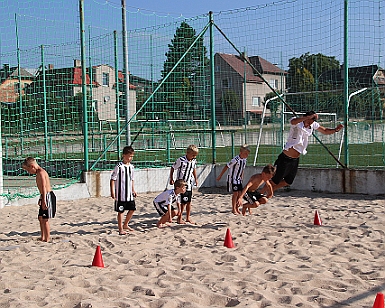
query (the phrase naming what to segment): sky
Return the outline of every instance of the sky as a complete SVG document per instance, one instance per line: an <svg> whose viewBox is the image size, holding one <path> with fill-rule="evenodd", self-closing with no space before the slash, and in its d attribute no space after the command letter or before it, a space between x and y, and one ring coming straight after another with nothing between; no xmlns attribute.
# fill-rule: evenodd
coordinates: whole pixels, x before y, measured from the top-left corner
<svg viewBox="0 0 385 308"><path fill-rule="evenodd" d="M191 17L208 13L210 11L217 12L259 5L272 2L267 0L243 0L239 1L227 0L190 0L186 1L168 0L150 0L146 1L134 0L126 0L127 10L141 10L147 13L156 13L160 15L165 15ZM120 0L108 0L109 3L120 4ZM93 0L96 2L104 2L101 0Z"/></svg>
<svg viewBox="0 0 385 308"><path fill-rule="evenodd" d="M283 68L287 64L290 57L297 57L306 52L337 56L339 61L343 61L341 49L343 34L343 1L323 0L199 0L146 0L126 0L127 19L128 30L133 32L153 26L175 24L188 17L190 25L200 30L208 20L207 16L200 18L201 24L193 17L205 15L213 10L215 20L240 48L247 48L247 51L264 57L268 56L271 63L281 63ZM79 40L79 0L0 0L0 64L8 62L14 64L16 58L14 54L19 36L20 49L25 50L45 45L58 45ZM364 65L378 62L383 63L384 57L378 55L378 50L383 50L384 38L379 32L384 30L384 5L379 4L385 0L350 0L349 16L352 20L349 30L351 36L349 44L359 50L351 61L355 65ZM121 0L83 0L84 5L86 32L95 37L121 30ZM258 10L243 10L238 9L258 6ZM172 37L173 33L169 33L165 48ZM231 14L217 14L225 11L231 11ZM18 26L19 34L15 36L15 30ZM233 13L238 10L243 12L239 14ZM215 47L220 47L216 39ZM256 11L253 16L251 11ZM154 31L159 31L156 26Z"/></svg>

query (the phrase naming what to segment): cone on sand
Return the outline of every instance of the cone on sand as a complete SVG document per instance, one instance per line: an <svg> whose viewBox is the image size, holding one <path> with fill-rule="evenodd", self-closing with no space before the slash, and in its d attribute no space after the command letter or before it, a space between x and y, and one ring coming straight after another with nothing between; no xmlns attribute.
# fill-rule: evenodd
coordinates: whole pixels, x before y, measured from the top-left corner
<svg viewBox="0 0 385 308"><path fill-rule="evenodd" d="M92 266L95 266L104 268L104 263L102 257L101 250L100 246L97 246L96 250L92 264Z"/></svg>
<svg viewBox="0 0 385 308"><path fill-rule="evenodd" d="M229 228L227 228L224 244L227 248L234 248L235 246L232 239L231 233Z"/></svg>
<svg viewBox="0 0 385 308"><path fill-rule="evenodd" d="M375 301L373 305L373 308L384 308L384 294L382 293L377 293Z"/></svg>
<svg viewBox="0 0 385 308"><path fill-rule="evenodd" d="M315 212L314 221L314 225L322 225L322 223L321 219L317 210Z"/></svg>

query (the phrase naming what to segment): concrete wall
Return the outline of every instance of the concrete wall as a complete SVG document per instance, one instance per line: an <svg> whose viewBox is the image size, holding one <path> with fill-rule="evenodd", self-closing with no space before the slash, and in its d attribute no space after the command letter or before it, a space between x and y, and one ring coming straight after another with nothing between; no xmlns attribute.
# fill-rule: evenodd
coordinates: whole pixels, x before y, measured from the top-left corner
<svg viewBox="0 0 385 308"><path fill-rule="evenodd" d="M366 194L375 195L385 195L385 170L355 170L333 169L304 169L300 168L291 189L305 191L313 191L331 193ZM111 171L93 171L84 173L84 183L77 183L65 188L54 190L58 201L82 199L92 197L106 197L110 196L110 191L109 186ZM165 189L168 179L170 168L155 168L151 169L136 169L135 174L135 188L138 194L153 192L160 192ZM216 178L220 173L224 165L204 165L197 168L199 187L226 187L226 174L222 177L221 181L217 182ZM3 206L14 205L37 204L39 197L28 199L20 199L9 201L4 200ZM261 171L262 167L247 166L245 170L245 182L249 179L251 175ZM172 188L168 184L166 188Z"/></svg>
<svg viewBox="0 0 385 308"><path fill-rule="evenodd" d="M329 193L373 194L374 195L380 195L385 194L385 187L383 183L385 180L385 170L355 170L333 169L304 169L300 168L291 189L306 191L313 191ZM170 168L156 168L152 169L137 169L135 172L135 188L137 193L158 192L165 190L168 180L169 172ZM110 171L98 171L96 172L86 172L84 176L90 196L110 196L109 187ZM226 186L226 173L222 178L218 183L215 179L225 165L204 165L197 168L199 187L222 187ZM249 179L251 175L261 171L262 167L247 166L245 170L245 182Z"/></svg>

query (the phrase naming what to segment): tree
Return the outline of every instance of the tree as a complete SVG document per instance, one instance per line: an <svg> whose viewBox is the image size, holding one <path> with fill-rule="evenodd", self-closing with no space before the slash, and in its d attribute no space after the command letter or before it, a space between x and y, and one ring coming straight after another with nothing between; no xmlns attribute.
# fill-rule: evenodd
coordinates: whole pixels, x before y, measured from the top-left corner
<svg viewBox="0 0 385 308"><path fill-rule="evenodd" d="M289 95L287 101L293 108L294 110L301 111L316 109L318 110L320 101L333 101L334 93L320 93L323 91L328 91L332 89L332 85L329 83L320 83L318 78L322 74L326 72L340 69L340 62L333 57L326 56L322 54L311 54L307 53L297 58L291 58L289 61L289 68L287 78L287 82L288 92L296 95Z"/></svg>
<svg viewBox="0 0 385 308"><path fill-rule="evenodd" d="M165 54L166 58L161 75L164 82L159 94L156 96L158 101L169 102L165 107L169 110L180 111L180 115L186 115L187 111L199 109L194 105L200 102L198 88L203 87L207 80L205 72L208 66L207 50L203 42L203 37L200 37L195 44L167 79L165 79L175 65L182 57L197 38L196 31L189 25L183 21L178 29L177 27L174 37L168 46L169 50Z"/></svg>
<svg viewBox="0 0 385 308"><path fill-rule="evenodd" d="M237 93L232 90L226 90L222 95L221 99L222 103L223 111L224 124L227 125L232 124L238 119L241 117L241 107L239 95L237 95Z"/></svg>

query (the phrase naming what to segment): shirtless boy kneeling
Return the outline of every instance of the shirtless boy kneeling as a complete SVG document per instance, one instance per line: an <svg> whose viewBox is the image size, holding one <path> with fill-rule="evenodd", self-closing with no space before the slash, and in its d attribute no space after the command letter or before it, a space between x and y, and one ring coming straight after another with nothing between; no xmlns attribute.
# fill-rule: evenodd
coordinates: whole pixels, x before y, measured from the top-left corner
<svg viewBox="0 0 385 308"><path fill-rule="evenodd" d="M255 174L251 177L239 196L238 200L237 202L238 206L242 206L242 215L246 214L247 209L251 215L251 208L257 208L261 204L266 204L269 198L273 197L273 190L271 185L269 181L273 176L275 172L275 167L268 163L263 169L261 173ZM264 189L267 193L267 195L262 194L257 190L265 183L265 189ZM242 205L242 198L248 202Z"/></svg>

